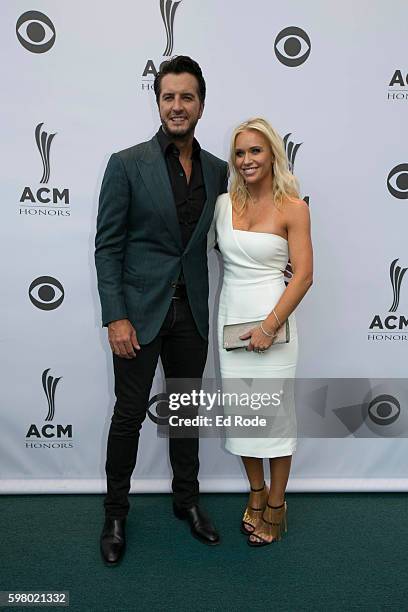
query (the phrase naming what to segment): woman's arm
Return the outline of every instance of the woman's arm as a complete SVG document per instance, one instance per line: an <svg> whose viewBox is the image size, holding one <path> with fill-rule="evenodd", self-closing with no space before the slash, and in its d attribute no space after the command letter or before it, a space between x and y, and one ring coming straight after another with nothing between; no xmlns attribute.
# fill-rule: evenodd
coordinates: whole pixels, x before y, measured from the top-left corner
<svg viewBox="0 0 408 612"><path fill-rule="evenodd" d="M291 280L274 308L264 321L262 325L264 332L259 326L244 336L252 338L247 350L259 349L264 350L270 346L278 329L295 309L298 305L312 284L313 278L313 257L310 228L310 217L308 205L302 199L295 202L287 202L285 213L287 225L289 252L293 273Z"/></svg>
<svg viewBox="0 0 408 612"><path fill-rule="evenodd" d="M273 311L269 314L265 321L264 326L266 330L275 332L279 326L277 320L283 323L295 309L301 301L313 282L313 256L310 227L310 219L309 206L302 200L295 202L289 202L287 205L287 224L289 253L293 274L292 278L275 307L276 318Z"/></svg>

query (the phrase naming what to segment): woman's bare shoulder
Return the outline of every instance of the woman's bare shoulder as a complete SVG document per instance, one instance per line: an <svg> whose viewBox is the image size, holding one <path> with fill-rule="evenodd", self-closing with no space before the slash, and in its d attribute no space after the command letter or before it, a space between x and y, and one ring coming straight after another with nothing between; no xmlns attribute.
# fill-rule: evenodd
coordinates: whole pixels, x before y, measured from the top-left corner
<svg viewBox="0 0 408 612"><path fill-rule="evenodd" d="M289 223L298 221L302 222L303 220L307 223L310 218L309 207L307 203L303 200L298 198L287 198L283 204L283 211Z"/></svg>
<svg viewBox="0 0 408 612"><path fill-rule="evenodd" d="M287 198L283 200L283 205L294 210L298 210L300 206L300 208L307 209L308 211L308 204L302 199L294 197Z"/></svg>

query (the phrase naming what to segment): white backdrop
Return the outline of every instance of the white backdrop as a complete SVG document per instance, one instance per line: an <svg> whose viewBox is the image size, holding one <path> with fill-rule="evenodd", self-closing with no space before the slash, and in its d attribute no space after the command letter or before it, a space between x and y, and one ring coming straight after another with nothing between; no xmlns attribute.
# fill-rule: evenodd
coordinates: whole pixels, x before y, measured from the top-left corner
<svg viewBox="0 0 408 612"><path fill-rule="evenodd" d="M302 195L310 198L315 258L315 283L297 312L300 341L299 377L384 379L380 384L363 382L335 388L323 399L297 404L300 421L321 418L326 437L299 439L288 490L408 490L408 459L406 435L407 391L404 381L407 357L408 280L401 275L390 282L390 265L408 267L406 232L408 217L407 86L406 27L408 8L405 1L349 0L342 2L288 0L284 3L205 0L175 1L173 54L189 54L201 64L208 86L206 109L196 134L203 147L226 159L231 131L239 122L256 115L267 117L283 136L300 145L293 170L300 180ZM68 2L3 0L0 10L2 101L1 226L2 326L0 492L98 492L104 490L105 444L114 399L110 349L101 326L93 254L97 201L101 180L110 153L150 138L159 126L151 73L162 62L167 40L158 0ZM167 441L156 439L155 423L145 420L133 485L133 491L168 491L170 480ZM201 441L201 486L204 491L242 490L246 485L238 459L224 452L220 439ZM387 396L380 425L368 440L366 421L356 419L368 398ZM220 270L216 254L210 254L211 306L216 299ZM387 408L397 398L400 428L391 431ZM216 375L216 352L212 343L206 373ZM343 438L327 438L335 421L343 430ZM279 41L281 31L296 27L307 33L302 42L294 29ZM162 390L161 372L157 373L152 395ZM398 306L390 313L394 290L400 287ZM51 177L44 183L41 150ZM388 316L393 329L378 329ZM338 409L347 404L350 424ZM369 327L377 314L375 336ZM38 125L40 148L34 134ZM47 139L54 135L47 153Z"/></svg>

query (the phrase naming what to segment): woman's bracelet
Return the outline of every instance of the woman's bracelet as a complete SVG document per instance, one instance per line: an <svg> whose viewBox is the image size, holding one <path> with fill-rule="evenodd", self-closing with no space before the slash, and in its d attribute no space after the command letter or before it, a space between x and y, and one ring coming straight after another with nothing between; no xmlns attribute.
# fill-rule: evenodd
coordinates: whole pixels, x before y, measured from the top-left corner
<svg viewBox="0 0 408 612"><path fill-rule="evenodd" d="M260 327L263 333L267 336L272 338L276 336L276 333L271 333L266 331L263 326L263 324L261 321Z"/></svg>
<svg viewBox="0 0 408 612"><path fill-rule="evenodd" d="M275 309L272 310L272 311L277 321L279 328L281 325L281 323L275 311Z"/></svg>

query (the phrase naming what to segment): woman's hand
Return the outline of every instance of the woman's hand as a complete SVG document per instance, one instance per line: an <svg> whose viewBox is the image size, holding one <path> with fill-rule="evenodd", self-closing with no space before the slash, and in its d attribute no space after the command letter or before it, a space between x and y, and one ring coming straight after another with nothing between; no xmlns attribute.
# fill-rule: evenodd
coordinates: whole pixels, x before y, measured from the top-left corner
<svg viewBox="0 0 408 612"><path fill-rule="evenodd" d="M262 330L260 326L254 328L245 334L239 337L243 340L250 338L250 343L246 349L247 351L262 352L266 351L273 343L275 339L276 335L276 330L272 330L269 332L269 328L267 333L274 333L272 337L265 334Z"/></svg>

